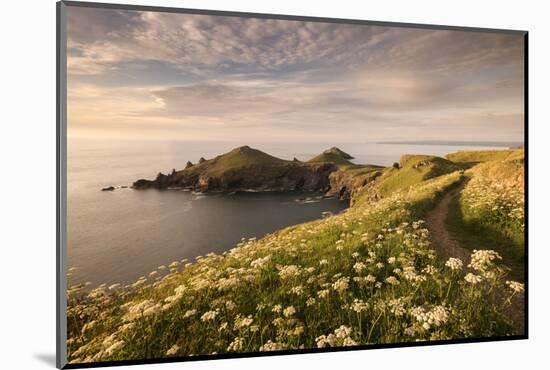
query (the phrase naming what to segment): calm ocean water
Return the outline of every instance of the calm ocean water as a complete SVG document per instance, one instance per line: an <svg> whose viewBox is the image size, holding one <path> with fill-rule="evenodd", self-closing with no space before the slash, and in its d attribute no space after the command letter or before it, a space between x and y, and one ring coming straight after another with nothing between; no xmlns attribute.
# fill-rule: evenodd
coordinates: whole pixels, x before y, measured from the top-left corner
<svg viewBox="0 0 550 370"><path fill-rule="evenodd" d="M232 247L243 237L259 237L285 226L320 218L323 211L339 212L347 207L348 202L331 199L308 203L295 202L299 198L312 195L296 194L251 194L198 196L182 191L170 191L119 189L113 192L101 192L101 187L129 185L138 178L154 178L157 172L169 172L172 168L181 169L189 159L195 163L201 156L208 159L246 143L226 143L109 141L70 139L68 145L68 266L74 268L69 279L69 285L91 281L93 287L103 283L132 282L163 264L212 252L220 253ZM484 149L479 147L385 144L260 144L253 147L282 158L306 160L334 145L356 157L355 163L389 165L398 160L401 154L428 154L441 155L463 149Z"/></svg>

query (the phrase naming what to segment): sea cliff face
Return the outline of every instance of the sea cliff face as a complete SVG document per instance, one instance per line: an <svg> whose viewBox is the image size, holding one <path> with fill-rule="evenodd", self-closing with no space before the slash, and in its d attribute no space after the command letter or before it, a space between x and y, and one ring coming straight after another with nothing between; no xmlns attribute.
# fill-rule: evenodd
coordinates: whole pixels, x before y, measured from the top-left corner
<svg viewBox="0 0 550 370"><path fill-rule="evenodd" d="M188 162L184 169L180 171L173 170L170 174L159 173L154 180L139 179L133 185L133 189L165 189L173 187L189 189L194 191L205 192L259 191L327 191L330 186L329 174L339 169L334 162L303 162L296 160L289 161L274 157L268 154L247 146L243 146L209 160L202 159L196 164Z"/></svg>
<svg viewBox="0 0 550 370"><path fill-rule="evenodd" d="M337 148L330 148L319 155L306 162L300 161L295 158L291 161L278 158L247 146L243 146L209 160L201 158L197 164L188 162L183 170L178 171L174 170L169 174L159 173L154 180L140 179L133 183L133 189L158 189L181 188L199 192L268 191L309 191L322 192L329 196L333 196L343 199L352 199L353 193L364 186L379 175L382 167L367 165L356 165L349 161L353 157Z"/></svg>
<svg viewBox="0 0 550 370"><path fill-rule="evenodd" d="M370 167L358 167L360 168L348 169L349 168L340 169L329 174L329 181L330 185L326 195L333 196L343 199L353 199L354 194L362 189L369 184L379 176L381 175L381 170L373 169Z"/></svg>
<svg viewBox="0 0 550 370"><path fill-rule="evenodd" d="M175 171L167 175L159 173L154 180L141 179L133 183L133 189L144 189L153 188L157 189L182 188L200 192L226 192L251 190L256 191L326 191L330 188L329 174L337 170L336 165L329 163L309 164L292 162L284 165L272 165L258 164L229 169L220 173L213 173L199 165L188 168L182 171Z"/></svg>

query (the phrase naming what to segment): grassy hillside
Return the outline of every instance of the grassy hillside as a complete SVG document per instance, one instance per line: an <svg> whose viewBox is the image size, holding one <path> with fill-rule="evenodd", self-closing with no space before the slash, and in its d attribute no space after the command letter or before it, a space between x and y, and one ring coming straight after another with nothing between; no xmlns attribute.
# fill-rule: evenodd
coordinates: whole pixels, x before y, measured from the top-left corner
<svg viewBox="0 0 550 370"><path fill-rule="evenodd" d="M479 244L472 254L472 265L458 259L442 260L432 248L432 238L423 219L444 193L469 178L468 186L479 180L485 187L487 174L508 172L490 166L473 168L465 172L463 165L433 156L403 156L400 169L386 168L357 191L351 208L344 213L315 221L286 228L260 239L245 240L223 255L211 254L197 258L197 262L176 261L155 271L131 285L101 286L89 293L77 286L68 291L68 352L70 362L81 362L132 359L149 359L173 356L340 346L374 343L393 343L445 339L511 335L518 332L506 313L511 297L521 292L522 286L515 283L505 286L507 271L496 253ZM483 208L483 217L493 226L493 208ZM467 186L459 207L469 208ZM520 214L513 221L505 220L513 231Z"/></svg>
<svg viewBox="0 0 550 370"><path fill-rule="evenodd" d="M514 278L522 280L524 268L524 234L525 230L524 219L524 178L523 151L513 151L502 160L494 160L482 162L464 173L469 180L454 204L453 215L449 221L453 229L463 246L472 250L476 248L480 242L499 252L507 263L512 269Z"/></svg>
<svg viewBox="0 0 550 370"><path fill-rule="evenodd" d="M400 169L390 168L379 181L378 188L381 194L386 195L390 194L395 191L400 190L419 183L422 181L459 170L460 167L449 161L443 158L433 156L417 155L403 155L400 160Z"/></svg>
<svg viewBox="0 0 550 370"><path fill-rule="evenodd" d="M331 153L322 153L317 156L309 160L308 163L317 163L326 162L333 163L339 165L353 165L353 163L337 154Z"/></svg>
<svg viewBox="0 0 550 370"><path fill-rule="evenodd" d="M370 184L358 192L356 201L363 202L387 196L397 191L403 190L416 185L426 180L442 175L462 170L463 166L440 157L423 155L403 155L400 160L400 168L389 167L382 170L381 176L377 177L375 182Z"/></svg>
<svg viewBox="0 0 550 370"><path fill-rule="evenodd" d="M218 175L224 172L243 167L255 165L255 166L274 167L287 165L293 162L275 157L256 149L251 148L247 146L243 146L232 150L229 152L191 167L195 171L199 171L202 169L208 169L208 173L213 176Z"/></svg>
<svg viewBox="0 0 550 370"><path fill-rule="evenodd" d="M337 165L348 166L354 164L349 160L354 158L347 153L344 152L338 148L334 147L326 150L322 153L316 156L308 161L310 163L320 163L324 162L333 163Z"/></svg>
<svg viewBox="0 0 550 370"><path fill-rule="evenodd" d="M460 151L446 155L446 158L456 163L464 162L469 163L473 163L493 161L498 161L513 160L518 159L522 160L524 156L524 149L514 149L512 150L494 150L472 151Z"/></svg>

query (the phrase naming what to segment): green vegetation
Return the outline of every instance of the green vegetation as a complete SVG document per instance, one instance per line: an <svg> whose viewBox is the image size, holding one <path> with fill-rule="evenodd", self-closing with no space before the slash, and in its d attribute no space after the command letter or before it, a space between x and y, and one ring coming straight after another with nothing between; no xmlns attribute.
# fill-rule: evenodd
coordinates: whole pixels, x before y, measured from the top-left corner
<svg viewBox="0 0 550 370"><path fill-rule="evenodd" d="M460 151L446 155L446 158L456 163L464 162L467 163L475 163L491 161L501 161L517 159L523 159L524 153L524 149L515 149L511 150L494 150L472 151Z"/></svg>
<svg viewBox="0 0 550 370"><path fill-rule="evenodd" d="M391 194L396 191L409 188L426 180L462 169L462 167L440 157L421 155L402 155L400 162L400 168L393 167L385 169L381 176L377 179L376 190L380 196L386 196Z"/></svg>
<svg viewBox="0 0 550 370"><path fill-rule="evenodd" d="M516 279L523 280L524 264L524 190L523 151L515 151L506 156L507 160L494 160L479 164L466 172L469 180L461 193L460 197L454 201L448 220L450 227L464 247L472 250L477 248L480 244L491 247L502 255L506 264L512 267L512 274Z"/></svg>
<svg viewBox="0 0 550 370"><path fill-rule="evenodd" d="M213 159L203 162L191 168L197 171L207 168L207 173L211 176L218 176L228 171L248 166L274 167L285 166L293 162L275 157L256 149L251 148L247 146L242 146L222 155L218 156Z"/></svg>
<svg viewBox="0 0 550 370"><path fill-rule="evenodd" d="M308 161L310 163L331 163L342 166L354 166L354 164L349 160L354 158L347 153L344 152L337 147L333 147L316 156Z"/></svg>
<svg viewBox="0 0 550 370"><path fill-rule="evenodd" d="M313 158L308 161L310 163L319 163L324 162L333 163L339 165L353 165L353 163L337 154L331 153L322 153L317 156Z"/></svg>
<svg viewBox="0 0 550 370"><path fill-rule="evenodd" d="M360 183L353 196L353 206L344 213L319 220L286 228L260 239L245 240L223 255L208 254L191 263L185 260L162 266L128 286L116 284L109 287L103 285L87 293L80 285L68 290L68 344L69 361L75 363L97 361L159 358L170 356L280 350L378 343L393 343L460 338L475 338L518 334L516 328L505 312L513 296L523 293L523 284L505 281L509 270L501 264L501 256L483 245L477 245L469 262L454 257L444 262L431 247L431 235L423 219L444 193L461 183L466 175L470 179L458 202L462 226L483 222L484 227L501 230L520 245L523 215L519 213L519 193L493 198L507 178L522 175L522 163L515 161L481 164L465 171L468 166L433 156L402 156L400 168L346 167L349 175L364 176L368 181ZM512 206L504 211L489 204L502 201L498 207ZM491 191L491 198L480 198L477 194ZM511 164L518 167L514 176L508 168ZM260 160L273 161L262 156Z"/></svg>

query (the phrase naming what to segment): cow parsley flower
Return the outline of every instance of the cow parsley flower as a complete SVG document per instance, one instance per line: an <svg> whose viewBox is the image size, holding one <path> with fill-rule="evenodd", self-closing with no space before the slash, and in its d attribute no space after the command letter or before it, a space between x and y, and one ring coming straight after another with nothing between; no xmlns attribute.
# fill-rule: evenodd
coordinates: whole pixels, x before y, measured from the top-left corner
<svg viewBox="0 0 550 370"><path fill-rule="evenodd" d="M196 309L193 309L186 311L183 317L186 318L193 316L197 313L197 310Z"/></svg>
<svg viewBox="0 0 550 370"><path fill-rule="evenodd" d="M217 311L208 311L204 313L201 317L201 321L205 322L214 320L218 314L220 312L216 310Z"/></svg>
<svg viewBox="0 0 550 370"><path fill-rule="evenodd" d="M329 293L329 290L327 289L323 289L325 290L321 290L317 292L317 296L322 299L328 297Z"/></svg>
<svg viewBox="0 0 550 370"><path fill-rule="evenodd" d="M245 338L237 337L229 344L228 348L227 346L227 351L240 351L243 349L245 340L243 339Z"/></svg>
<svg viewBox="0 0 550 370"><path fill-rule="evenodd" d="M357 273L361 273L363 271L367 268L367 265L365 263L361 262L356 262L353 267L354 269Z"/></svg>
<svg viewBox="0 0 550 370"><path fill-rule="evenodd" d="M386 283L391 284L389 285L395 286L400 284L399 280L394 276L389 276L389 277L385 279Z"/></svg>
<svg viewBox="0 0 550 370"><path fill-rule="evenodd" d="M239 314L237 314L234 324L234 329L237 330L247 327L251 325L253 321L252 315L248 315L247 317L244 317Z"/></svg>
<svg viewBox="0 0 550 370"><path fill-rule="evenodd" d="M481 276L473 274L474 273L468 273L464 278L466 282L467 282L474 285L480 283L483 279Z"/></svg>
<svg viewBox="0 0 550 370"><path fill-rule="evenodd" d="M285 308L283 312L283 315L288 318L289 317L293 316L296 312L296 309L292 306L288 306L290 307Z"/></svg>
<svg viewBox="0 0 550 370"><path fill-rule="evenodd" d="M446 261L445 266L449 267L450 269L454 271L458 271L462 269L463 265L463 261L460 259L451 257Z"/></svg>
<svg viewBox="0 0 550 370"><path fill-rule="evenodd" d="M468 267L470 267L477 271L483 272L487 271L494 266L494 262L503 258L494 250L474 250L471 256L471 261Z"/></svg>
<svg viewBox="0 0 550 370"><path fill-rule="evenodd" d="M354 299L353 303L350 305L350 309L358 313L360 313L367 310L369 308L369 304L359 299Z"/></svg>
<svg viewBox="0 0 550 370"><path fill-rule="evenodd" d="M334 282L332 286L334 290L339 291L337 292L342 293L348 289L349 285L349 277L341 277L335 282Z"/></svg>
<svg viewBox="0 0 550 370"><path fill-rule="evenodd" d="M181 347L176 344L174 344L171 348L167 350L166 355L169 356L175 355L179 350L180 348Z"/></svg>
<svg viewBox="0 0 550 370"><path fill-rule="evenodd" d="M506 281L506 283L509 287L514 293L520 293L524 292L524 284L520 283L516 281Z"/></svg>
<svg viewBox="0 0 550 370"><path fill-rule="evenodd" d="M286 347L283 343L275 342L268 340L265 344L261 346L259 350L262 351L273 351L282 350L286 348Z"/></svg>
<svg viewBox="0 0 550 370"><path fill-rule="evenodd" d="M335 329L333 333L326 335L322 335L316 338L316 343L318 348L328 347L343 346L349 346L358 344L350 337L351 332L351 328L343 325L336 329Z"/></svg>

